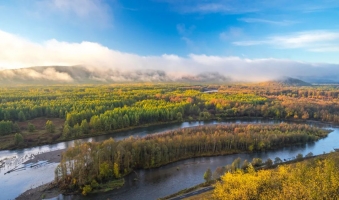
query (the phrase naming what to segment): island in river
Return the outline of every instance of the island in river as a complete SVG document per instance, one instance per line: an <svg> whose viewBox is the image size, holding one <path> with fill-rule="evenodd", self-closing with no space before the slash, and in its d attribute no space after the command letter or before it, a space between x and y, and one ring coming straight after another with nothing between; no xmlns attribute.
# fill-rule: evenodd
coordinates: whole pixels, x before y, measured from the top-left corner
<svg viewBox="0 0 339 200"><path fill-rule="evenodd" d="M108 140L98 143L87 143L77 144L73 147L69 148L63 155L60 165L56 168L56 180L60 188L66 192L73 192L80 191L84 195L97 190L104 190L108 182L121 179L124 176L136 169L145 169L159 167L166 164L189 158L207 156L232 154L242 152L263 151L291 145L300 144L315 141L321 138L326 137L329 132L325 130L307 125L303 125L282 123L277 125L240 124L226 125L214 125L180 129L171 131L156 135L148 136L144 138L135 138L131 137L120 141ZM122 187L117 184L116 187Z"/></svg>

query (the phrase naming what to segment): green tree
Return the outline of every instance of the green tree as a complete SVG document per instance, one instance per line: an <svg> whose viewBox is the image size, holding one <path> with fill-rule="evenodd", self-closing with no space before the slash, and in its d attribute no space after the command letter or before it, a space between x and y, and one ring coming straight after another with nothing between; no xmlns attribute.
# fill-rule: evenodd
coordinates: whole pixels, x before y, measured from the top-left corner
<svg viewBox="0 0 339 200"><path fill-rule="evenodd" d="M63 130L63 137L65 138L69 138L71 135L71 130L72 132L71 128L68 123L65 123Z"/></svg>
<svg viewBox="0 0 339 200"><path fill-rule="evenodd" d="M13 131L16 132L21 132L20 128L18 124L18 123L15 122L13 125Z"/></svg>
<svg viewBox="0 0 339 200"><path fill-rule="evenodd" d="M296 157L297 160L302 160L303 156L303 154L299 153Z"/></svg>
<svg viewBox="0 0 339 200"><path fill-rule="evenodd" d="M81 125L80 125L82 133L84 134L88 134L89 132L89 125L86 119L84 119L83 121L82 119Z"/></svg>
<svg viewBox="0 0 339 200"><path fill-rule="evenodd" d="M199 116L200 118L200 120L209 120L211 118L211 114L207 111L203 111L205 112L200 112Z"/></svg>
<svg viewBox="0 0 339 200"><path fill-rule="evenodd" d="M176 115L176 119L180 122L184 121L183 120L183 117L181 112L178 112Z"/></svg>
<svg viewBox="0 0 339 200"><path fill-rule="evenodd" d="M311 153L310 151L309 153L304 156L307 157L312 157L313 155L312 151Z"/></svg>
<svg viewBox="0 0 339 200"><path fill-rule="evenodd" d="M28 131L31 132L35 131L35 126L31 123L29 121L28 126Z"/></svg>
<svg viewBox="0 0 339 200"><path fill-rule="evenodd" d="M206 172L204 174L204 180L207 182L211 181L212 177L212 173L210 168L208 168Z"/></svg>
<svg viewBox="0 0 339 200"><path fill-rule="evenodd" d="M79 124L77 123L76 123L73 128L72 131L73 131L73 135L77 137L81 135L82 131L82 130Z"/></svg>
<svg viewBox="0 0 339 200"><path fill-rule="evenodd" d="M282 162L282 160L278 157L276 157L274 161L275 164L278 164Z"/></svg>
<svg viewBox="0 0 339 200"><path fill-rule="evenodd" d="M91 181L91 187L94 189L98 188L99 186L98 182L94 179Z"/></svg>
<svg viewBox="0 0 339 200"><path fill-rule="evenodd" d="M46 123L45 127L46 131L50 133L54 133L55 131L55 126L52 121L48 120Z"/></svg>
<svg viewBox="0 0 339 200"><path fill-rule="evenodd" d="M23 141L23 137L20 133L16 133L14 136L14 143L17 145L21 144Z"/></svg>
<svg viewBox="0 0 339 200"><path fill-rule="evenodd" d="M24 115L23 111L21 111L18 113L18 117L19 121L25 121L26 120L25 113Z"/></svg>

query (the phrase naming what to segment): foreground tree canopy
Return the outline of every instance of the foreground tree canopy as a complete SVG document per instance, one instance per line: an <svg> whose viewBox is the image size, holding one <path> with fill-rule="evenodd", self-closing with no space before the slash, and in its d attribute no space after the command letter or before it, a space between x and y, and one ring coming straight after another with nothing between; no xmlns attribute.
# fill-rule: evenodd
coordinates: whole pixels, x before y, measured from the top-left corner
<svg viewBox="0 0 339 200"><path fill-rule="evenodd" d="M227 200L250 199L255 200L270 199L301 199L305 200L314 199L339 199L339 153L332 153L332 154L294 164L280 166L276 169L255 171L251 164L246 171L239 169L234 172L229 172L221 177L221 181L216 184L213 194L214 199Z"/></svg>
<svg viewBox="0 0 339 200"><path fill-rule="evenodd" d="M230 154L237 152L260 151L301 143L314 141L327 135L328 131L306 125L289 124L284 123L276 125L263 125L253 124L245 125L241 124L227 125L214 125L180 129L156 135L148 136L144 138L136 138L132 137L119 141L115 141L111 139L98 143L89 143L77 144L73 147L69 148L62 156L62 160L56 171L56 179L62 189L71 190L78 190L91 183L94 180L102 183L109 180L116 179L131 172L133 169L158 167L165 164L183 159L202 156Z"/></svg>

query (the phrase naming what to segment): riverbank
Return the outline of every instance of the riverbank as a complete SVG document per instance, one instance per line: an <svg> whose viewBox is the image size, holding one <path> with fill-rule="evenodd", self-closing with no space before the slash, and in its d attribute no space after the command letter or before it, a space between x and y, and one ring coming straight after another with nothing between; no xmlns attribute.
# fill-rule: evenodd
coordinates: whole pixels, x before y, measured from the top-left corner
<svg viewBox="0 0 339 200"><path fill-rule="evenodd" d="M74 140L78 140L99 136L111 134L120 132L133 130L135 129L149 127L158 125L162 125L180 123L179 121L171 121L167 122L159 122L144 124L136 126L128 127L111 131L107 132L101 131L103 132L98 132L86 134L77 137L65 138L60 137L62 136L61 132L59 133L49 134L51 133L46 133L42 130L37 131L32 134L33 133L26 133L32 135L34 134L38 136L35 137L38 138L38 142L33 143L29 142L27 143L23 143L19 145L14 145L14 138L13 140L14 135L10 135L0 136L0 151L3 150L18 150L22 149L35 147L45 145L49 145L56 144L61 142L65 142ZM49 138L42 140L41 140L42 136L45 136ZM58 129L62 130L62 127L58 127ZM55 138L55 135L58 135L58 138ZM196 118L195 120L191 120L192 121L197 121ZM184 120L189 122L190 120L186 120ZM26 139L25 136L24 139ZM31 139L28 140L31 141Z"/></svg>
<svg viewBox="0 0 339 200"><path fill-rule="evenodd" d="M51 182L32 189L30 189L21 194L17 197L14 199L19 200L33 200L44 199L48 199L56 197L61 193L55 183Z"/></svg>
<svg viewBox="0 0 339 200"><path fill-rule="evenodd" d="M186 188L182 190L164 197L157 199L160 200L170 200L191 199L209 199L208 197L213 194L214 184L218 181L220 181L220 177L219 179L210 181L211 182L205 182L189 188ZM327 153L319 155L311 156L279 163L278 164L274 164L271 166L265 166L265 165L258 167L254 168L257 170L265 170L274 169L278 167L278 166L294 164L300 162L317 158L324 158L329 155L332 154L339 154L338 152L334 152L332 153ZM205 194L205 193L209 193L210 194Z"/></svg>

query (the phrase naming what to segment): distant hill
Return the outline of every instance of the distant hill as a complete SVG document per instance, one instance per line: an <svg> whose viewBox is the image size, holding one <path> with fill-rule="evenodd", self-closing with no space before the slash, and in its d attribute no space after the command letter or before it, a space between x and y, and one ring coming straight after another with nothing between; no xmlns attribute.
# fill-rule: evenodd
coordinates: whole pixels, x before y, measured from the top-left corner
<svg viewBox="0 0 339 200"><path fill-rule="evenodd" d="M100 69L81 66L44 66L40 67L33 67L17 69L12 69L0 70L0 84L4 85L23 84L61 84L84 83L88 84L103 83L139 82L212 82L216 83L229 82L231 78L229 78L217 73L207 73L192 75L172 76L165 73L167 72L160 70L145 70L123 71L108 69Z"/></svg>
<svg viewBox="0 0 339 200"><path fill-rule="evenodd" d="M311 86L312 84L306 82L299 79L288 77L285 77L274 80L268 81L259 83L259 85L264 86Z"/></svg>

